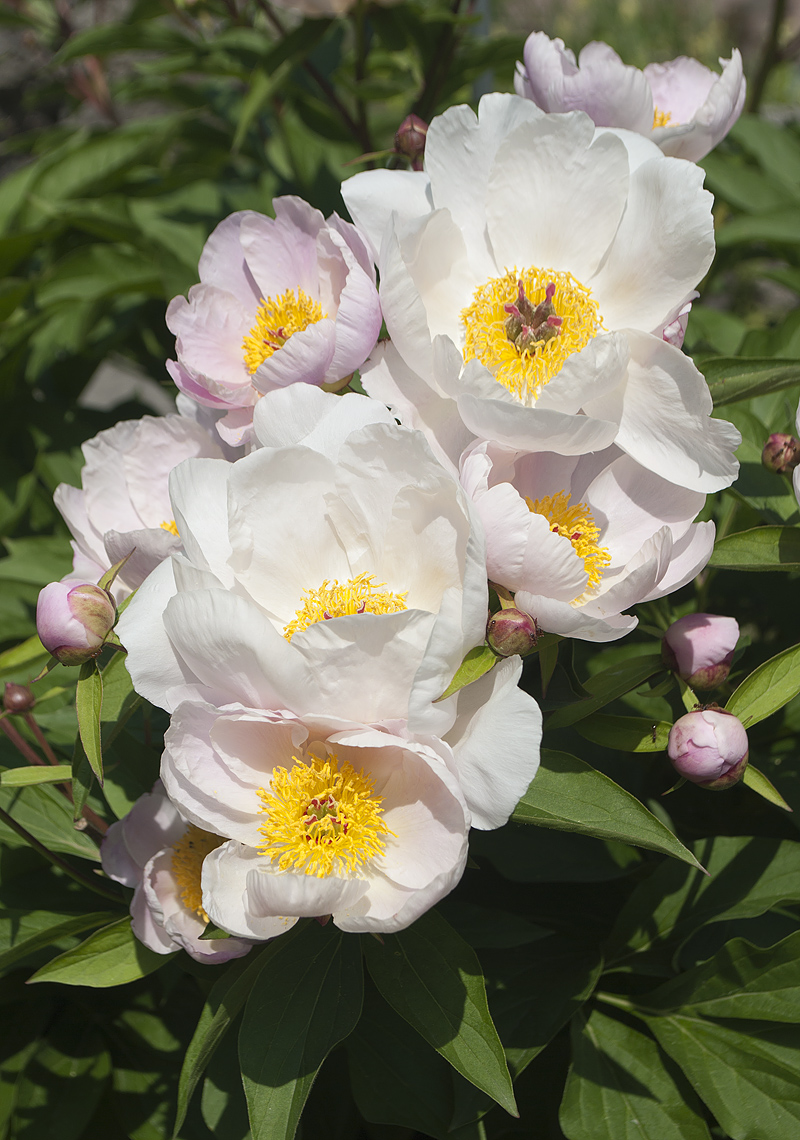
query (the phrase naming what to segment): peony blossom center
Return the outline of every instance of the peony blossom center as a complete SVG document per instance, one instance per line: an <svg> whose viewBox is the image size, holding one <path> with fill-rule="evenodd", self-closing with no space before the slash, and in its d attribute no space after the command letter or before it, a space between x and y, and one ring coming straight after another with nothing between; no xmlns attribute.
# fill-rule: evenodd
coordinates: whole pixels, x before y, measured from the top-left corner
<svg viewBox="0 0 800 1140"><path fill-rule="evenodd" d="M598 545L599 529L586 503L570 504L569 492L561 491L554 495L535 500L525 497L530 512L542 515L548 520L551 531L569 539L577 555L583 562L588 577L587 592L599 586L605 566L611 561L610 551ZM582 598L576 598L572 604L579 602Z"/></svg>
<svg viewBox="0 0 800 1140"><path fill-rule="evenodd" d="M179 538L179 533L174 519L170 520L163 520L160 524L161 529Z"/></svg>
<svg viewBox="0 0 800 1140"><path fill-rule="evenodd" d="M205 922L209 922L209 917L202 905L201 875L203 862L206 856L225 842L224 838L212 833L207 832L190 823L183 835L172 847L172 871L179 888L181 900L187 908L195 913Z"/></svg>
<svg viewBox="0 0 800 1140"><path fill-rule="evenodd" d="M288 770L280 766L274 771L270 790L259 789L258 794L262 802L260 811L268 817L259 830L265 839L258 851L277 862L279 871L298 872L322 878L331 874L352 875L384 853L387 836L394 835L383 821L382 797L374 793L374 781L348 763L340 764L335 753L323 758L310 755L308 763L293 757L294 765Z"/></svg>
<svg viewBox="0 0 800 1140"><path fill-rule="evenodd" d="M260 365L282 347L294 333L305 330L308 326L324 319L326 315L319 302L315 301L302 290L289 289L275 298L262 299L257 310L255 323L242 343L243 357L246 368L251 375L256 372Z"/></svg>
<svg viewBox="0 0 800 1140"><path fill-rule="evenodd" d="M363 613L384 614L399 612L407 609L405 594L400 595L384 590L385 583L375 584L373 574L364 573L341 584L336 580L326 581L317 589L307 589L304 593L303 605L296 611L296 616L284 629L284 635L290 642L295 633L305 630L311 625L324 620Z"/></svg>
<svg viewBox="0 0 800 1140"><path fill-rule="evenodd" d="M655 130L659 128L672 124L672 115L669 111L661 111L658 107L654 107L654 112L652 129Z"/></svg>
<svg viewBox="0 0 800 1140"><path fill-rule="evenodd" d="M602 329L602 318L590 291L570 274L532 267L521 271L511 270L499 278L491 278L475 290L472 303L462 310L461 317L465 329L464 360L478 359L500 383L527 405L533 404L546 384L558 373L568 357L582 350Z"/></svg>

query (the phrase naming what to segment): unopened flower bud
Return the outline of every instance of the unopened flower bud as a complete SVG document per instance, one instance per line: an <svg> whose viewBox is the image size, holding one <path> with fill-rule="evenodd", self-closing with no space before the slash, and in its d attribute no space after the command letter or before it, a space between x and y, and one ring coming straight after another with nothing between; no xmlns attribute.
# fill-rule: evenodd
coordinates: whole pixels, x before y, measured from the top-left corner
<svg viewBox="0 0 800 1140"><path fill-rule="evenodd" d="M667 631L662 642L662 657L666 665L681 676L692 688L702 690L714 688L722 683L728 676L739 635L739 626L734 618L710 614L690 614L674 622Z"/></svg>
<svg viewBox="0 0 800 1140"><path fill-rule="evenodd" d="M800 464L800 442L791 435L779 433L773 433L769 437L762 451L762 464L768 469L782 474L791 471Z"/></svg>
<svg viewBox="0 0 800 1140"><path fill-rule="evenodd" d="M37 607L37 631L44 646L57 660L66 665L78 665L98 655L116 619L116 610L113 600L107 591L92 583L67 582L51 582L40 592Z"/></svg>
<svg viewBox="0 0 800 1140"><path fill-rule="evenodd" d="M748 761L749 749L747 734L740 720L733 714L717 707L688 713L680 718L673 726L669 734L667 752L673 767L684 778L709 790L723 790L738 782L742 777Z"/></svg>
<svg viewBox="0 0 800 1140"><path fill-rule="evenodd" d="M419 117L412 113L405 118L396 132L394 143L396 152L403 155L411 160L412 170L421 171L423 167L423 161L428 125Z"/></svg>
<svg viewBox="0 0 800 1140"><path fill-rule="evenodd" d="M9 713L18 714L29 712L34 706L36 702L32 692L28 687L23 685L7 682L5 686L3 701L4 710Z"/></svg>
<svg viewBox="0 0 800 1140"><path fill-rule="evenodd" d="M527 654L536 646L539 634L538 625L533 617L517 609L507 608L499 611L490 617L487 626L487 640L489 645L498 656L505 657Z"/></svg>

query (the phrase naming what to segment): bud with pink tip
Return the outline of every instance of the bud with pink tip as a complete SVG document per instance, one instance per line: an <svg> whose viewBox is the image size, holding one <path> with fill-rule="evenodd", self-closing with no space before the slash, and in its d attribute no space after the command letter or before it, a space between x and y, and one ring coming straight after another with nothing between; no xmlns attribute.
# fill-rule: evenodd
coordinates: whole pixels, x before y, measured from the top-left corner
<svg viewBox="0 0 800 1140"><path fill-rule="evenodd" d="M684 778L709 790L723 790L738 782L742 777L748 761L749 749L747 734L741 722L735 715L719 708L709 708L685 714L673 725L668 738L667 752L673 767Z"/></svg>
<svg viewBox="0 0 800 1140"><path fill-rule="evenodd" d="M515 655L525 655L534 649L538 641L539 631L536 620L526 613L514 608L505 608L491 616L487 625L487 641L492 650L500 657L507 657Z"/></svg>
<svg viewBox="0 0 800 1140"><path fill-rule="evenodd" d="M412 169L416 171L422 170L428 124L418 116L412 113L405 118L398 129L395 136L395 151L411 160Z"/></svg>
<svg viewBox="0 0 800 1140"><path fill-rule="evenodd" d="M51 582L40 592L37 605L37 631L44 647L61 663L67 665L78 665L98 655L116 619L116 607L110 594L94 583Z"/></svg>
<svg viewBox="0 0 800 1140"><path fill-rule="evenodd" d="M711 614L690 614L674 622L667 631L662 642L662 657L666 665L681 676L691 687L702 690L714 688L722 683L728 676L739 635L739 626L734 618Z"/></svg>
<svg viewBox="0 0 800 1140"><path fill-rule="evenodd" d="M786 473L791 471L800 464L800 442L792 435L780 433L773 433L769 437L762 451L762 464L768 469L780 474Z"/></svg>

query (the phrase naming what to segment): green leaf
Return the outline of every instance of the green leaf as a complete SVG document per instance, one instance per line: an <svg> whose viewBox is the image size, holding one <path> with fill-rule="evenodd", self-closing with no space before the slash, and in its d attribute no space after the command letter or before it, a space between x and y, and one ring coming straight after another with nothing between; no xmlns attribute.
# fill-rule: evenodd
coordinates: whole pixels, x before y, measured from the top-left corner
<svg viewBox="0 0 800 1140"><path fill-rule="evenodd" d="M669 1017L651 1017L647 1023L661 1046L676 1062L732 1140L787 1140L800 1132L800 1054L795 1027L779 1026L758 1029L754 1026L745 1033L700 1018L676 1014Z"/></svg>
<svg viewBox="0 0 800 1140"><path fill-rule="evenodd" d="M130 918L126 916L96 932L78 946L54 958L31 977L28 982L57 982L61 984L104 988L120 985L143 977L164 965L173 956L154 953L138 941L132 931Z"/></svg>
<svg viewBox="0 0 800 1140"><path fill-rule="evenodd" d="M705 1120L684 1100L683 1093L665 1067L657 1045L647 1035L595 1009L588 1018L578 1015L573 1022L572 1043L572 1061L560 1113L560 1124L568 1140L711 1140Z"/></svg>
<svg viewBox="0 0 800 1140"><path fill-rule="evenodd" d="M728 248L744 243L761 242L773 242L783 249L788 244L800 244L800 210L795 206L755 215L737 217L715 231L718 250Z"/></svg>
<svg viewBox="0 0 800 1140"><path fill-rule="evenodd" d="M36 784L65 782L71 779L72 769L71 765L63 764L59 765L35 766L8 769L0 775L0 783L4 786L23 786Z"/></svg>
<svg viewBox="0 0 800 1140"><path fill-rule="evenodd" d="M726 536L717 542L708 564L714 568L747 571L795 571L800 569L800 528L789 526L764 526Z"/></svg>
<svg viewBox="0 0 800 1140"><path fill-rule="evenodd" d="M658 752L666 750L671 724L663 721L654 722L650 719L639 717L612 716L604 714L596 714L577 722L576 731L583 737L606 748L626 752Z"/></svg>
<svg viewBox="0 0 800 1140"><path fill-rule="evenodd" d="M488 645L476 647L468 652L445 691L437 700L442 701L465 686L479 679L491 670L497 663L499 659Z"/></svg>
<svg viewBox="0 0 800 1140"><path fill-rule="evenodd" d="M253 1140L291 1140L317 1072L331 1049L350 1034L360 1018L363 994L363 975L358 939L312 921L291 941L278 938L270 970L259 975L247 1001L239 1038L239 1054Z"/></svg>
<svg viewBox="0 0 800 1140"><path fill-rule="evenodd" d="M49 653L42 645L36 633L22 643L7 650L0 655L0 680L27 668L33 676L45 661L49 659Z"/></svg>
<svg viewBox="0 0 800 1140"><path fill-rule="evenodd" d="M483 973L474 952L436 911L429 911L410 927L394 935L386 935L383 946L371 938L363 939L365 956L370 974L385 1000L437 1050L463 1076L513 1115L517 1114L511 1081L502 1046L488 1010Z"/></svg>
<svg viewBox="0 0 800 1140"><path fill-rule="evenodd" d="M0 969L6 969L16 962L29 956L40 949L51 945L68 936L78 934L105 924L111 915L106 911L76 915L65 918L60 922L56 922L47 928L13 943L10 947L0 953ZM58 915L53 914L51 918L56 919Z"/></svg>
<svg viewBox="0 0 800 1140"><path fill-rule="evenodd" d="M655 674L665 669L660 655L649 654L629 658L591 677L584 686L591 696L583 700L555 710L546 718L545 731L569 726L591 715L606 705L637 688Z"/></svg>
<svg viewBox="0 0 800 1140"><path fill-rule="evenodd" d="M559 646L561 638L555 635L545 635L540 636L537 648L540 667L542 690L542 695L545 696L558 661Z"/></svg>
<svg viewBox="0 0 800 1140"><path fill-rule="evenodd" d="M103 773L102 750L100 721L102 709L103 693L103 680L96 661L92 660L82 665L76 689L76 707L80 737L85 753L93 772L102 786L103 782Z"/></svg>
<svg viewBox="0 0 800 1140"><path fill-rule="evenodd" d="M720 407L753 397L778 391L797 385L800 380L800 361L777 360L773 358L716 357L699 359L698 364L707 379L715 407Z"/></svg>
<svg viewBox="0 0 800 1140"><path fill-rule="evenodd" d="M134 691L132 681L126 665L126 654L117 651L102 670L102 698L101 717L103 750L109 749L143 699Z"/></svg>
<svg viewBox="0 0 800 1140"><path fill-rule="evenodd" d="M625 842L673 856L695 867L700 866L694 856L661 821L656 818L641 802L606 776L572 755L543 748L539 770L511 817L514 821Z"/></svg>
<svg viewBox="0 0 800 1140"><path fill-rule="evenodd" d="M246 957L231 962L212 988L203 1007L191 1041L185 1055L180 1076L177 1104L177 1115L173 1135L177 1137L184 1122L193 1091L220 1043L242 1008L259 974L270 962L279 948L284 948L297 936L294 929L265 947L255 949Z"/></svg>
<svg viewBox="0 0 800 1140"><path fill-rule="evenodd" d="M707 924L735 918L753 918L784 902L800 902L800 844L757 837L719 837L695 844L695 853L709 872L707 876L677 863L663 863L635 889L621 910L606 945L606 956L617 962L637 960L647 954L653 972L671 968L675 956L691 934ZM650 969L646 961L641 969Z"/></svg>
<svg viewBox="0 0 800 1140"><path fill-rule="evenodd" d="M789 812L793 810L786 802L765 774L748 762L743 777L743 783L769 802Z"/></svg>
<svg viewBox="0 0 800 1140"><path fill-rule="evenodd" d="M726 704L726 710L737 716L747 728L765 719L785 706L800 693L800 643L780 653L762 664L739 685Z"/></svg>
<svg viewBox="0 0 800 1140"><path fill-rule="evenodd" d="M269 73L262 69L256 70L251 77L250 84L242 104L232 146L234 152L238 151L247 134L249 127L262 108L272 96L285 82L287 76L294 66L294 61L287 60Z"/></svg>
<svg viewBox="0 0 800 1140"><path fill-rule="evenodd" d="M800 1024L800 932L796 932L775 945L763 950L740 938L731 940L710 959L661 986L642 1001L648 1012L680 1010L684 1013L721 1018L740 1018Z"/></svg>
<svg viewBox="0 0 800 1140"><path fill-rule="evenodd" d="M18 788L8 788L0 786L0 806L37 839L52 851L99 862L98 848L88 835L74 829L72 808L67 799L53 787L45 784ZM0 824L0 837L4 843L17 847L23 841L4 825Z"/></svg>

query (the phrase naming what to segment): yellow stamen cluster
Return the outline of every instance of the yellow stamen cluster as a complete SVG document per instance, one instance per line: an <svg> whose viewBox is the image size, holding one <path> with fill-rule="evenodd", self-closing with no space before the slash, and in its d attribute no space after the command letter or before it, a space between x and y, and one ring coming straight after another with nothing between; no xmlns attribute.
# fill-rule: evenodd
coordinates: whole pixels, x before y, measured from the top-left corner
<svg viewBox="0 0 800 1140"><path fill-rule="evenodd" d="M179 533L174 519L171 520L165 520L160 523L160 528L169 533L179 538Z"/></svg>
<svg viewBox="0 0 800 1140"><path fill-rule="evenodd" d="M351 875L385 851L386 836L393 835L381 818L383 798L374 793L374 782L347 762L340 765L335 753L325 757L309 756L309 763L293 757L294 765L288 770L281 767L274 770L270 792L260 788L258 795L262 801L261 811L268 817L260 830L265 842L257 850L277 863L279 871L300 872L322 878L331 874Z"/></svg>
<svg viewBox="0 0 800 1140"><path fill-rule="evenodd" d="M205 922L209 922L209 917L202 905L201 874L203 862L207 855L225 842L224 838L212 833L207 832L190 823L183 835L172 847L172 872L180 889L180 897L187 909L194 912Z"/></svg>
<svg viewBox="0 0 800 1140"><path fill-rule="evenodd" d="M282 347L291 336L326 317L321 305L302 290L289 289L275 298L262 299L257 310L255 323L242 343L245 364L250 375L255 373L260 365Z"/></svg>
<svg viewBox="0 0 800 1140"><path fill-rule="evenodd" d="M521 271L509 270L501 278L491 278L476 289L472 303L462 310L461 316L465 329L464 361L479 359L500 383L527 405L534 403L544 386L561 368L568 357L584 348L603 328L597 302L592 299L591 292L570 274L532 267ZM520 352L507 333L508 306L517 302L520 281L530 305L535 307L545 300L548 284L556 286L551 301L556 316L561 319L557 334Z"/></svg>
<svg viewBox="0 0 800 1140"><path fill-rule="evenodd" d="M611 561L611 554L607 549L599 546L597 542L600 532L586 503L580 503L570 506L570 496L568 492L562 491L554 495L534 500L526 497L526 502L531 512L542 515L548 520L551 531L569 539L576 553L583 561L588 577L586 593L599 586L605 566ZM579 602L582 598L575 598L572 604Z"/></svg>
<svg viewBox="0 0 800 1140"><path fill-rule="evenodd" d="M672 116L670 112L666 111L661 111L658 107L654 107L654 112L652 129L654 130L669 125L672 121Z"/></svg>
<svg viewBox="0 0 800 1140"><path fill-rule="evenodd" d="M338 580L326 581L317 589L306 589L303 604L297 611L295 618L283 630L284 635L290 642L295 633L305 630L314 623L332 618L363 613L384 614L399 612L407 609L405 596L382 590L386 583L374 584L374 574L364 573L339 585Z"/></svg>

